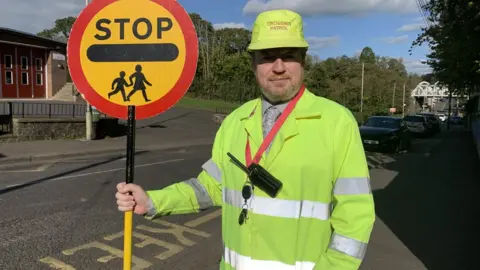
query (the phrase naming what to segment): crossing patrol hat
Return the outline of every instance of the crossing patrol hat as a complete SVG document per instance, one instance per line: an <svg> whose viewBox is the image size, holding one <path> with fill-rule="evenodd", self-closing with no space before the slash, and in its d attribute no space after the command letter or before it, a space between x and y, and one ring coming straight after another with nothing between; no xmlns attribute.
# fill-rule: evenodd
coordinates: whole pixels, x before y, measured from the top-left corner
<svg viewBox="0 0 480 270"><path fill-rule="evenodd" d="M300 48L309 48L309 43L305 40L303 30L303 22L302 18L298 13L288 10L272 10L270 11L266 11L259 14L256 19L253 26L251 42L248 48L249 51L279 48L293 47Z"/></svg>

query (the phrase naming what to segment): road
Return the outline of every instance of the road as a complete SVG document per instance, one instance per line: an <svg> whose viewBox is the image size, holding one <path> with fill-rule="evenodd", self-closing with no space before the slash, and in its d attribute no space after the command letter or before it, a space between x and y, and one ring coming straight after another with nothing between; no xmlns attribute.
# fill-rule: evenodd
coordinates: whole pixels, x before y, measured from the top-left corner
<svg viewBox="0 0 480 270"><path fill-rule="evenodd" d="M122 269L123 215L117 211L114 197L115 185L124 178L124 160L120 157L103 156L87 159L75 159L44 163L18 165L14 167L0 169L0 201L2 208L0 215L0 269ZM442 134L432 139L415 141L413 150L405 154L390 156L380 154L368 153L377 212L377 219L367 254L361 270L474 269L468 267L475 257L464 244L473 230L472 211L479 211L475 200L479 162L465 132L457 131ZM220 213L217 208L201 214L174 216L160 219L156 222L149 222L138 216L134 221L134 269L217 269L221 253ZM137 156L136 181L147 188L160 188L196 175L201 165L209 157L210 147L201 146L158 152L147 152Z"/></svg>

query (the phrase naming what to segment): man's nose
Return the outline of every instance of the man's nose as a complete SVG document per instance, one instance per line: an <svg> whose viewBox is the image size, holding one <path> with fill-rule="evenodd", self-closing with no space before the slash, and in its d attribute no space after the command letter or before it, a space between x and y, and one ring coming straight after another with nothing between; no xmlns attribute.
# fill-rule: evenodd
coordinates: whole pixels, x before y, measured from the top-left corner
<svg viewBox="0 0 480 270"><path fill-rule="evenodd" d="M278 73L284 73L286 70L285 64L281 58L278 58L273 64L273 72Z"/></svg>

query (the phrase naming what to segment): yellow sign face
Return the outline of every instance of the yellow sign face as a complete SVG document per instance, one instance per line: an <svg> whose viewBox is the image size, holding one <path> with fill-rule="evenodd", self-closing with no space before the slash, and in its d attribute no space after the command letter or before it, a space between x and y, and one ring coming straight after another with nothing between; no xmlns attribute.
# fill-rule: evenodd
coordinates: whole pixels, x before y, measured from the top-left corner
<svg viewBox="0 0 480 270"><path fill-rule="evenodd" d="M125 106L130 105L141 106L157 101L167 94L176 84L182 74L186 60L186 48L185 39L180 24L169 11L154 1L148 0L120 0L109 4L92 17L85 29L80 44L80 62L84 75L90 86L103 98L119 105Z"/></svg>

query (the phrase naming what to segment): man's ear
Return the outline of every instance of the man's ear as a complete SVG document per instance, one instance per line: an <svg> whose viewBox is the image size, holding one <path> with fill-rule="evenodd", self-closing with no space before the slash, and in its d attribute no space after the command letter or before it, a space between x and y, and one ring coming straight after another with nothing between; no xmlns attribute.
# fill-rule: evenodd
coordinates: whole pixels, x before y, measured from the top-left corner
<svg viewBox="0 0 480 270"><path fill-rule="evenodd" d="M307 57L307 50L303 50L301 54L302 56L302 66L305 66L306 65Z"/></svg>
<svg viewBox="0 0 480 270"><path fill-rule="evenodd" d="M255 69L256 65L256 61L254 52L249 52L251 60L251 67L252 71L254 71L255 73L256 67Z"/></svg>

